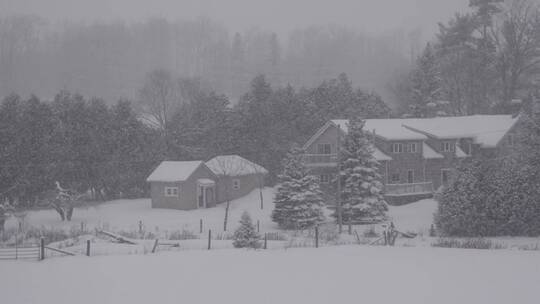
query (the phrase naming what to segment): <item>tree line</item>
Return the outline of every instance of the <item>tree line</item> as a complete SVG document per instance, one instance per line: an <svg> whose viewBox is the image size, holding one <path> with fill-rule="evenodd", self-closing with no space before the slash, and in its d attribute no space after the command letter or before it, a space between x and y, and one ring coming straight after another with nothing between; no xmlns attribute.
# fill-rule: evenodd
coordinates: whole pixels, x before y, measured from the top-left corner
<svg viewBox="0 0 540 304"><path fill-rule="evenodd" d="M395 93L401 97L401 114L410 117L421 117L441 115L464 115L514 112L521 107L520 101L528 97L530 91L539 88L538 78L540 70L540 5L532 0L470 0L470 12L457 14L446 23L439 23L439 31L434 40L428 43L411 71L399 78L392 86Z"/></svg>
<svg viewBox="0 0 540 304"><path fill-rule="evenodd" d="M133 103L123 99L110 107L104 99L90 98L64 91L59 92L52 101L43 101L35 96L25 99L17 95L11 95L5 98L0 106L0 195L2 200L25 208L37 205L47 197L48 191L54 190L56 180L65 188L88 194L95 200L106 200L124 197L141 197L147 194L146 177L157 164L164 160L207 160L217 155L237 154L262 165L271 172L271 184L281 168L281 161L292 144L305 142L314 132L328 120L337 117L349 118L360 114L370 118L388 117L390 110L378 95L354 88L346 75L325 81L314 88L272 87L263 75L253 79L248 90L237 104L231 105L228 99L195 80L176 77L163 69L148 74L144 85L140 90L142 102Z"/></svg>

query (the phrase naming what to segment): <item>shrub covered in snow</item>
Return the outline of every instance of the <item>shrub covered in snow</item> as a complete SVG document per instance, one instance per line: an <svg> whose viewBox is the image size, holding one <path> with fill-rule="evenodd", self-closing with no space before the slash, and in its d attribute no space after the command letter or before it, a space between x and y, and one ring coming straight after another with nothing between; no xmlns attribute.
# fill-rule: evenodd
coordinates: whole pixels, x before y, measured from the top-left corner
<svg viewBox="0 0 540 304"><path fill-rule="evenodd" d="M504 161L472 160L463 164L458 170L453 182L438 195L439 207L435 217L436 228L442 235L449 236L483 237L490 236L540 236L540 205L537 201L540 197L540 184L538 180L536 171L510 159Z"/></svg>
<svg viewBox="0 0 540 304"><path fill-rule="evenodd" d="M240 227L235 231L233 244L235 248L252 248L256 249L261 247L260 236L256 231L256 229L249 214L245 211L242 215L240 222Z"/></svg>

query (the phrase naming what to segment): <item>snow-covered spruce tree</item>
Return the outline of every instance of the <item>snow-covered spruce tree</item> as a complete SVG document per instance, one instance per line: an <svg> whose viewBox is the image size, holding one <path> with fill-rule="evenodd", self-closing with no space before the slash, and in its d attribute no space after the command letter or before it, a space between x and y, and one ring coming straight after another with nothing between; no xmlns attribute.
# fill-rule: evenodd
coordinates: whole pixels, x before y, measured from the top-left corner
<svg viewBox="0 0 540 304"><path fill-rule="evenodd" d="M260 239L260 235L256 231L255 227L249 214L246 211L242 214L240 222L240 226L234 233L234 239L233 244L235 248L252 248L257 249L261 247Z"/></svg>
<svg viewBox="0 0 540 304"><path fill-rule="evenodd" d="M364 121L357 119L353 119L349 122L347 135L344 138L341 149L339 162L339 166L342 189L341 190L341 199L343 206L342 210L343 214L342 218L344 223L377 222L385 220L388 208L383 195L383 185L381 181L382 177L378 172L380 165L373 155L373 147L367 133L363 131ZM333 214L337 218L337 212Z"/></svg>
<svg viewBox="0 0 540 304"><path fill-rule="evenodd" d="M318 182L314 176L308 174L307 169L303 161L303 150L294 147L287 155L283 163L283 172L279 177L279 182L274 200L275 206L272 215L272 220L277 223L284 229L304 229L312 227L324 221L324 215L323 211L324 205L320 188Z"/></svg>

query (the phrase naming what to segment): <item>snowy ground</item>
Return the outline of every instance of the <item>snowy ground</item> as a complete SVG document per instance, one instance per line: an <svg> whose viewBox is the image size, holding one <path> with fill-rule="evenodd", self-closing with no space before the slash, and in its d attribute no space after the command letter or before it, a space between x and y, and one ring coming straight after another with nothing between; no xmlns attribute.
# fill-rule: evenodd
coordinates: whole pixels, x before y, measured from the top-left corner
<svg viewBox="0 0 540 304"><path fill-rule="evenodd" d="M0 280L0 291L2 302L13 304L60 304L177 303L236 303L314 303L400 303L452 304L459 303L489 304L506 303L535 304L539 302L538 285L540 278L540 252L459 250L426 248L344 246L318 249L298 249L263 251L243 250L191 251L162 253L152 255L87 257L69 257L38 262L0 262L1 275Z"/></svg>
<svg viewBox="0 0 540 304"><path fill-rule="evenodd" d="M221 204L214 208L185 211L162 209L152 209L150 199L141 199L137 200L117 200L95 206L76 208L71 222L61 222L57 213L51 210L30 211L25 219L25 224L37 227L48 227L68 229L80 227L82 221L89 230L97 228L114 231L139 231L139 221L143 221L144 229L151 232L178 231L184 230L199 233L200 229L200 220L203 220L204 231L211 229L215 232L222 232L225 209L225 204ZM256 190L247 196L232 202L230 208L230 227L235 228L243 211L248 211L255 223L258 219L261 224L260 231L273 231L277 228L269 218L273 207L273 198L274 190L266 187L263 191L263 211L260 207L259 191ZM18 222L12 217L7 223L6 227L16 227Z"/></svg>

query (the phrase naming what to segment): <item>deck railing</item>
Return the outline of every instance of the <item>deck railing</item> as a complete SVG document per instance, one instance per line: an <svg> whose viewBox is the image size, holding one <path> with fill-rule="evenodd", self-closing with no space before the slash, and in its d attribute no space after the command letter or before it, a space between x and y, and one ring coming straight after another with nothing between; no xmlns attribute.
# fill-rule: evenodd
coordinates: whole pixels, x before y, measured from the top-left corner
<svg viewBox="0 0 540 304"><path fill-rule="evenodd" d="M336 154L304 154L304 162L308 165L333 165L337 164L338 159Z"/></svg>
<svg viewBox="0 0 540 304"><path fill-rule="evenodd" d="M414 194L433 193L433 186L432 182L423 182L425 183L402 184L387 184L385 188L387 195L401 195Z"/></svg>

